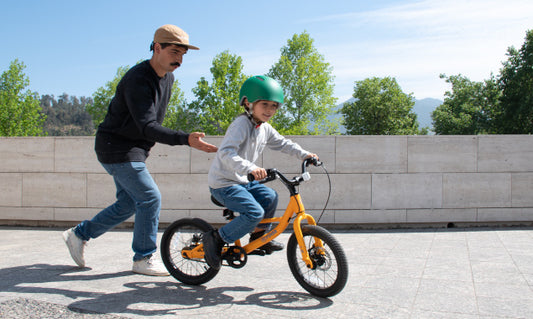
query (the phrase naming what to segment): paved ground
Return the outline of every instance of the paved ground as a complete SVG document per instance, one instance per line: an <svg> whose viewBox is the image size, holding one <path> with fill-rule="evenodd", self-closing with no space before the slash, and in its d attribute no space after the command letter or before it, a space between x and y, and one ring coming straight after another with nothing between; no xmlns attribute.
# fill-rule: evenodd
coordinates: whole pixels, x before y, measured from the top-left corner
<svg viewBox="0 0 533 319"><path fill-rule="evenodd" d="M131 272L131 234L129 230L111 232L89 243L86 253L87 268L79 269L75 267L62 240L60 229L39 229L0 227L0 318L138 318L146 316L152 318L190 317L201 318L463 318L533 318L533 228L391 230L335 232L335 236L345 245L350 265L350 274L347 286L340 294L329 299L316 298L306 293L293 278L287 265L285 251L266 257L250 256L247 265L241 270L225 268L211 281L204 285L194 287L183 285L171 277L151 277L136 275ZM282 234L281 241L286 242L289 234Z"/></svg>

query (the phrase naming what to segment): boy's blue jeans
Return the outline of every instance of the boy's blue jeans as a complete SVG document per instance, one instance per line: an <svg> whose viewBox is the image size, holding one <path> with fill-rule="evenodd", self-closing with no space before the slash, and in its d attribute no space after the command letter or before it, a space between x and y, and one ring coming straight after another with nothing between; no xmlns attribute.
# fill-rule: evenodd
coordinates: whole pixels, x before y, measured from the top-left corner
<svg viewBox="0 0 533 319"><path fill-rule="evenodd" d="M219 229L220 235L225 242L232 243L249 233L251 233L263 218L273 218L278 202L278 194L272 189L256 181L245 184L238 184L223 188L215 189L210 188L211 194L221 203L229 209L239 213L239 215L229 223ZM259 227L268 229L271 224L261 224Z"/></svg>
<svg viewBox="0 0 533 319"><path fill-rule="evenodd" d="M135 253L133 259L135 261L139 260L156 252L157 248L157 235L161 202L161 195L158 188L143 162L125 162L127 163L107 164L101 164L105 169L114 179L116 187L116 202L103 210L90 220L86 220L81 223L75 228L75 232L81 239L86 240L97 237L123 222L135 214L132 248Z"/></svg>

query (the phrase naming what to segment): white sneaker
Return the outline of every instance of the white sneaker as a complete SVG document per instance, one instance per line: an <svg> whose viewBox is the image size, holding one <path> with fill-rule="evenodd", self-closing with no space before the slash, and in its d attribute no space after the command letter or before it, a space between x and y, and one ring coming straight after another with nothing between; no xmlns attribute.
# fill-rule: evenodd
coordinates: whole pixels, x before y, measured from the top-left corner
<svg viewBox="0 0 533 319"><path fill-rule="evenodd" d="M70 254L72 258L79 267L85 267L84 252L85 247L87 242L79 238L75 233L73 228L66 230L62 235L64 240L69 250Z"/></svg>
<svg viewBox="0 0 533 319"><path fill-rule="evenodd" d="M135 273L152 276L168 276L170 275L161 260L157 259L153 254L152 256L146 257L140 260L133 262L132 271Z"/></svg>

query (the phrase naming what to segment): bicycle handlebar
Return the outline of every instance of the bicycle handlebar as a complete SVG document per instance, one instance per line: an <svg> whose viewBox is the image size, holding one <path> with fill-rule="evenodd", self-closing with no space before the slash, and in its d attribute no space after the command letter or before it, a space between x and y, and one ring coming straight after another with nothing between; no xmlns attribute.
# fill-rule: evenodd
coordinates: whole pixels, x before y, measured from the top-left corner
<svg viewBox="0 0 533 319"><path fill-rule="evenodd" d="M308 165L321 166L323 163L313 157L311 157L304 160L302 164L302 174L299 176L292 179L294 180L289 180L280 172L276 168L272 168L266 169L267 174L266 178L258 182L265 183L276 179L277 175L282 179L285 184L293 184L297 185L300 182L310 180L310 176L307 170ZM255 177L250 173L246 176L250 182L255 180Z"/></svg>
<svg viewBox="0 0 533 319"><path fill-rule="evenodd" d="M280 172L276 170L278 169L273 168L267 169L266 168L267 177L261 180L262 183L276 179L276 173L278 172ZM255 178L252 173L248 173L247 176L248 181L252 182L253 180L254 182Z"/></svg>

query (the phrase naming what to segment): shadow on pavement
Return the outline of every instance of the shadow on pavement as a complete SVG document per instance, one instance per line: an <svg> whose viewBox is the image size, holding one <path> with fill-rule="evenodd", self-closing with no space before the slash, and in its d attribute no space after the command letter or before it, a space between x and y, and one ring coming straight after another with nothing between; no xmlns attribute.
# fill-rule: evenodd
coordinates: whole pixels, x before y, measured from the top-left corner
<svg viewBox="0 0 533 319"><path fill-rule="evenodd" d="M204 286L190 286L175 282L146 281L128 282L126 278L119 278L129 276L138 279L130 270L116 273L94 274L86 274L91 268L81 269L65 265L34 264L31 265L0 269L0 291L29 294L52 294L61 295L76 300L67 306L70 310L80 312L93 311L99 313L127 313L145 316L176 314L181 311L195 309L199 312L205 312L218 311L220 307L230 307L234 305L253 305L266 308L290 310L309 310L325 308L333 304L331 300L317 297L299 292L281 291L256 293L247 295L240 300L236 300L231 292L242 293L253 292L252 288L240 286L208 288ZM105 279L120 279L115 284L128 289L124 291L105 293L103 287L98 287L94 292L89 291L91 286L83 284L84 281L96 281ZM116 286L111 290L117 290ZM107 282L102 284L111 284Z"/></svg>

